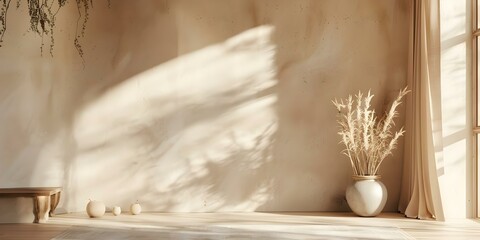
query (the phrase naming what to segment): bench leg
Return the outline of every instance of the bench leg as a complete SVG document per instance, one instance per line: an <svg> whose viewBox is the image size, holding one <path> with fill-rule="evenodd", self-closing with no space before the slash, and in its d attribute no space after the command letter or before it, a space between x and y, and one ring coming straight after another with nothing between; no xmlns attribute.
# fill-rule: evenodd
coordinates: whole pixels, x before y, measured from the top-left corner
<svg viewBox="0 0 480 240"><path fill-rule="evenodd" d="M51 196L50 197L50 207L49 216L52 217L54 216L54 211L58 205L60 198L60 192L59 192Z"/></svg>
<svg viewBox="0 0 480 240"><path fill-rule="evenodd" d="M35 223L43 223L47 221L48 219L48 214L50 207L50 196L37 196L33 198L34 206L34 208L33 212L35 217L34 222Z"/></svg>

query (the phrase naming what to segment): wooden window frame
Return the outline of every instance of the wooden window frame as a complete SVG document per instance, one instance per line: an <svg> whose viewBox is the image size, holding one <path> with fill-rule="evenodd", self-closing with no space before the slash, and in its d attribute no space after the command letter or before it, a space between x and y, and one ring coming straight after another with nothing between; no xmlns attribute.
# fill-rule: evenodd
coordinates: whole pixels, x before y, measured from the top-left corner
<svg viewBox="0 0 480 240"><path fill-rule="evenodd" d="M479 58L478 47L478 39L480 39L480 30L478 24L479 17L478 8L479 0L472 0L471 3L472 9L470 13L472 21L471 22L471 54L470 58L471 66L472 91L472 108L473 112L472 117L473 125L472 138L473 160L472 158L473 166L473 173L474 187L473 191L474 201L474 213L476 218L480 218L480 201L479 203L480 195L480 187L479 176L480 172L479 157L479 142L478 138L480 134L479 114L478 103L480 95L479 90L479 79L478 72L479 74L478 63Z"/></svg>

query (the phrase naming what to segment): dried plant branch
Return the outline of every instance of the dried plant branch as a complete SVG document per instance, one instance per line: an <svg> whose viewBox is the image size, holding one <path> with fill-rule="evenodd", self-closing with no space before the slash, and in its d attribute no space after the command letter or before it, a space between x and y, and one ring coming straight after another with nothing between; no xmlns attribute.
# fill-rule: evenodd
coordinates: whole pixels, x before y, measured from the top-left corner
<svg viewBox="0 0 480 240"><path fill-rule="evenodd" d="M399 93L387 112L384 113L383 117L378 120L375 110L371 109L371 103L373 96L370 91L365 96L360 92L352 98L351 94L347 99L336 100L332 101L339 114L338 118L339 130L338 134L341 136L341 141L346 148L341 152L348 157L352 166L353 173L356 175L376 175L381 164L386 157L391 154L396 147L399 139L405 132L402 128L394 133L391 131L395 125L394 118L398 116L397 108L401 103L402 98L409 92L405 87Z"/></svg>
<svg viewBox="0 0 480 240"><path fill-rule="evenodd" d="M55 43L54 31L56 20L56 16L60 10L67 4L68 0L16 0L16 9L20 8L22 1L25 1L27 4L30 21L29 29L41 38L40 52L43 56L44 37L50 38L50 55L53 56L53 51ZM93 6L93 0L75 0L78 12L79 13L74 41L74 45L82 59L84 54L80 41L85 35L90 10ZM7 27L7 14L9 10L11 0L0 0L0 48L2 45L3 40ZM109 8L111 4L110 0L107 0Z"/></svg>
<svg viewBox="0 0 480 240"><path fill-rule="evenodd" d="M7 29L7 14L10 4L11 0L1 0L0 3L0 47L2 46L3 38L5 33Z"/></svg>

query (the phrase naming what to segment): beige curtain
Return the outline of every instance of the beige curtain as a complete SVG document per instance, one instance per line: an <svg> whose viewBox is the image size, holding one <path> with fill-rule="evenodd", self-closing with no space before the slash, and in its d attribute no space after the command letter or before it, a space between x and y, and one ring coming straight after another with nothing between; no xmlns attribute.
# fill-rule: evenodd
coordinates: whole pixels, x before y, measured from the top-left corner
<svg viewBox="0 0 480 240"><path fill-rule="evenodd" d="M411 91L406 100L406 127L403 179L399 210L407 216L412 218L444 220L440 195L437 172L437 162L442 161L441 123L440 68L440 39L439 0L410 0L410 31L408 85Z"/></svg>

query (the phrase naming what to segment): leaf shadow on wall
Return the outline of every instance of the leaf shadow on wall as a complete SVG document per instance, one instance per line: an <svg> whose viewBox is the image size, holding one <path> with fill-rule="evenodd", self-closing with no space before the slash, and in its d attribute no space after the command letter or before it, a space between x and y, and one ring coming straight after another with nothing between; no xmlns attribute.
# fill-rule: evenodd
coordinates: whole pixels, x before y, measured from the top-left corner
<svg viewBox="0 0 480 240"><path fill-rule="evenodd" d="M73 130L79 151L73 169L75 173L73 184L78 199L99 198L109 204L119 204L125 208L132 202L139 200L150 211L189 211L254 210L269 199L272 176L268 174L268 165L272 158L271 149L275 138L276 124L275 104L276 100L276 88L274 58L274 47L269 40L273 29L267 26L261 26L242 33L220 44L213 45L150 69L127 80L92 102L79 114ZM104 189L115 189L114 193L106 193Z"/></svg>

